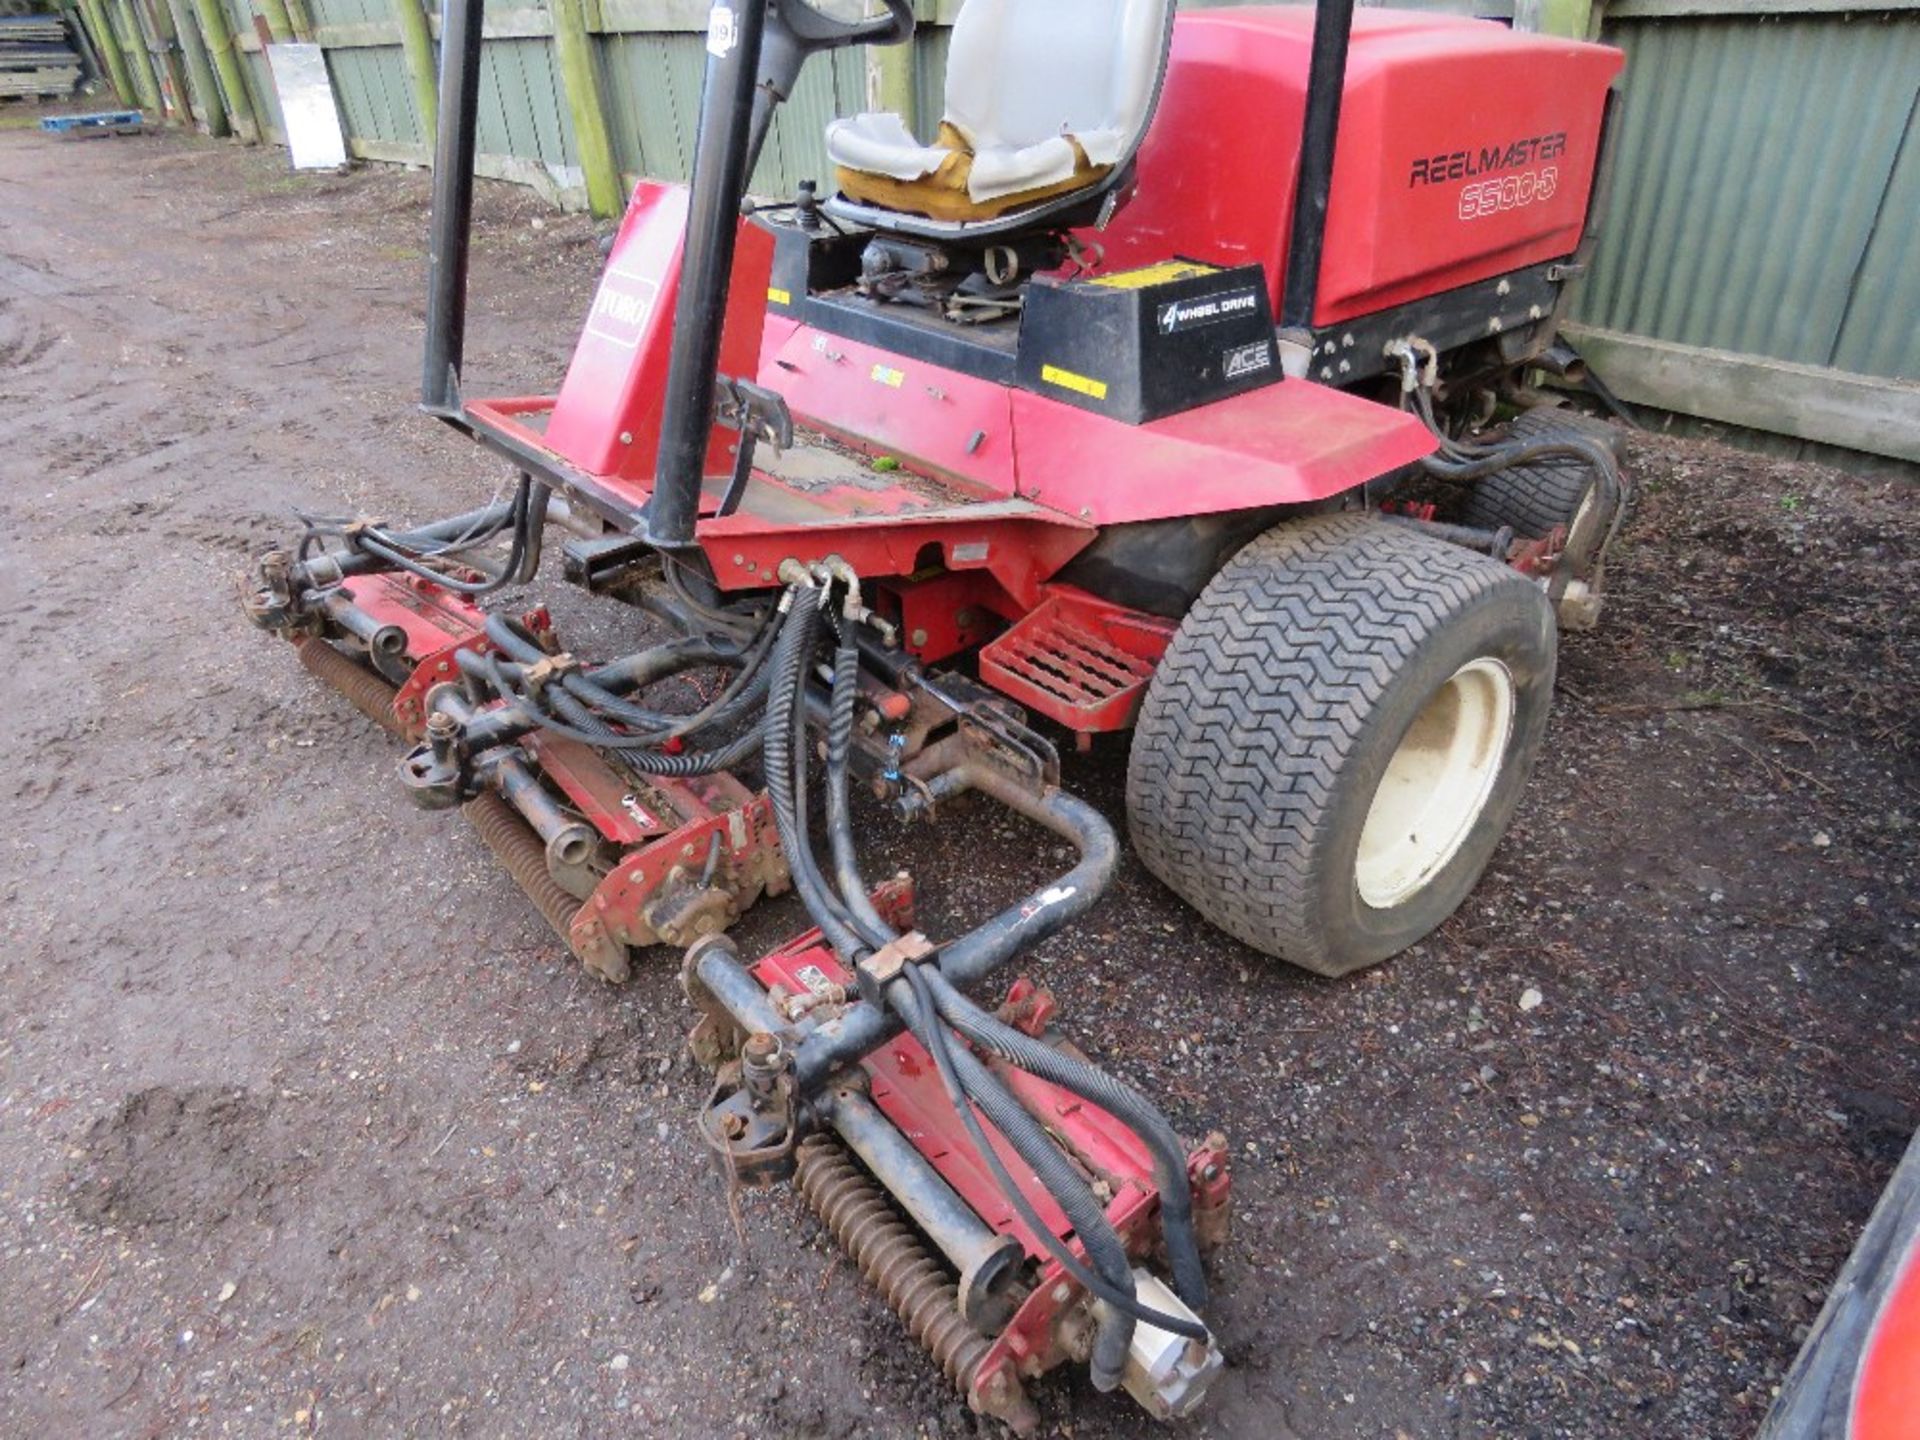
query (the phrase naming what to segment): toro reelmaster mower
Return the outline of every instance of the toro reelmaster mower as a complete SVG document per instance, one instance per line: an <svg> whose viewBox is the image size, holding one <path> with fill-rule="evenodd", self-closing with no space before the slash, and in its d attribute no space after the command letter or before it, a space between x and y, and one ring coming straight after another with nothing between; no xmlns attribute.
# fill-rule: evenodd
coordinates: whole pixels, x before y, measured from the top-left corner
<svg viewBox="0 0 1920 1440"><path fill-rule="evenodd" d="M944 118L930 141L884 113L834 121L831 181L778 204L748 202L745 186L776 111L814 52L910 38L911 0L851 20L796 0L715 0L692 184L638 186L558 394L470 400L460 390L481 30L480 0L446 0L424 406L505 459L518 477L512 499L416 527L317 519L250 577L251 617L294 642L305 665L411 744L400 779L420 805L461 809L584 965L610 982L670 946L700 1017L691 1046L718 1074L699 1132L738 1182L793 1181L977 1410L1028 1426L1027 1382L1069 1358L1163 1417L1190 1412L1222 1362L1205 1323L1204 1254L1226 1234L1225 1139L1187 1145L1144 1097L1102 1073L1052 1027L1053 999L1027 981L984 993L1019 955L1088 911L1114 876L1119 842L1105 817L1063 789L1058 739L1133 729L1126 824L1146 866L1215 925L1277 958L1332 976L1378 962L1428 934L1468 893L1511 816L1547 723L1558 623L1592 623L1623 492L1605 432L1533 401L1522 376L1579 363L1555 342L1565 284L1584 264L1616 52L1451 18L1321 5L1174 13L1173 0L969 0L952 33ZM850 799L856 783L906 822L930 823L970 791L1069 841L1078 862L965 935L918 933L905 874L872 888L857 868ZM556 530L568 579L664 619L674 637L611 660L568 651L544 614L482 608L533 577ZM725 935L755 898L792 888L817 927L752 962ZM697 711L665 708L649 687L696 669L726 676Z"/></svg>

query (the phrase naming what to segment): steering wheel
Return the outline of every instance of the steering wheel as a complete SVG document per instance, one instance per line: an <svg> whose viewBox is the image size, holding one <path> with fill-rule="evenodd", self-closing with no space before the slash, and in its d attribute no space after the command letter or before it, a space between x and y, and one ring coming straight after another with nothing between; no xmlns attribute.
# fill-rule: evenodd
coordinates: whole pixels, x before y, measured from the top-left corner
<svg viewBox="0 0 1920 1440"><path fill-rule="evenodd" d="M914 35L916 24L912 0L883 0L886 14L854 22L833 19L803 0L773 0L771 19L790 34L799 47L808 52L829 50L864 44L889 45L904 43Z"/></svg>

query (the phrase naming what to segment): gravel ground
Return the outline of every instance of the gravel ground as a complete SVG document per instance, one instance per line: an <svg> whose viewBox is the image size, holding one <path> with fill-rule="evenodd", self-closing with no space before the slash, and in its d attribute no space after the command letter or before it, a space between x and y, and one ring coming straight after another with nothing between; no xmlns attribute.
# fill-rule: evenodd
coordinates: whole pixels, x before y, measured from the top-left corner
<svg viewBox="0 0 1920 1440"><path fill-rule="evenodd" d="M0 1431L14 1435L306 1434L964 1436L982 1432L798 1203L784 1191L745 1198L743 1242L690 1129L705 1083L680 1048L690 1017L664 958L615 992L573 966L466 828L405 805L378 732L239 619L232 576L247 553L288 532L288 507L420 517L470 505L503 478L484 457L411 410L421 326L425 180L391 171L293 179L274 156L174 137L70 143L0 132L0 596L19 644L3 685L12 724L0 823ZM1618 553L1604 627L1567 639L1551 745L1515 830L1465 909L1415 953L1343 984L1287 972L1211 932L1130 862L1108 903L1033 958L1076 1039L1155 1095L1188 1134L1223 1126L1236 1148L1236 1231L1216 1281L1230 1368L1194 1435L1731 1437L1750 1433L1920 1111L1920 902L1915 902L1920 520L1900 489L1694 443L1633 439L1643 501ZM470 390L523 393L558 376L599 263L592 229L504 188L482 187ZM1059 863L1052 841L981 810L934 834L875 831L875 863L911 863L933 925L954 927ZM1132 1437L1155 1429L1124 1402L1063 1378L1039 1388L1047 1435ZM632 645L634 617L549 584L561 624L582 650ZM1068 782L1118 819L1125 749L1104 745L1071 764ZM790 901L750 916L742 944L770 943L801 924Z"/></svg>

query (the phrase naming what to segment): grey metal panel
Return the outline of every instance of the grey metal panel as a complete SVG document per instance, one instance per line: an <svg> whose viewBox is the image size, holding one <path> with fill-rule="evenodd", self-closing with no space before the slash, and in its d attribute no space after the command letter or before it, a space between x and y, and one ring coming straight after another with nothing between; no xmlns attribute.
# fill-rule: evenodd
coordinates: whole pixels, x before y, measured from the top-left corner
<svg viewBox="0 0 1920 1440"><path fill-rule="evenodd" d="M1920 92L1920 15L1909 12L1845 17L1767 16L1636 21L1611 27L1607 38L1628 52L1612 208L1604 220L1593 276L1576 303L1579 318L1603 328L1691 345L1816 365L1871 365L1864 373L1895 375L1914 369L1920 281L1900 265L1898 234L1920 217L1913 178L1888 189ZM1869 280L1890 292L1879 299L1858 292Z"/></svg>
<svg viewBox="0 0 1920 1440"><path fill-rule="evenodd" d="M309 0L309 11L316 27L362 23L372 20L390 20L393 14L383 0Z"/></svg>
<svg viewBox="0 0 1920 1440"><path fill-rule="evenodd" d="M397 45L367 49L369 88L375 97L383 128L380 138L403 143L424 143L424 134L415 106L403 50Z"/></svg>
<svg viewBox="0 0 1920 1440"><path fill-rule="evenodd" d="M777 115L765 151L750 184L755 194L787 198L794 194L800 181L812 178L826 188L832 177L823 142L826 125L837 115L854 114L866 104L865 55L856 49L833 52L830 65L817 59L809 63L790 99Z"/></svg>
<svg viewBox="0 0 1920 1440"><path fill-rule="evenodd" d="M945 107L945 74L951 43L951 27L942 27L935 29L924 28L917 32L915 44L914 73L917 129L925 139L931 140Z"/></svg>
<svg viewBox="0 0 1920 1440"><path fill-rule="evenodd" d="M1842 370L1920 382L1920 251L1915 250L1920 228L1920 92L1909 109L1901 147L1855 280L1848 308L1829 362Z"/></svg>
<svg viewBox="0 0 1920 1440"><path fill-rule="evenodd" d="M517 138L524 143L530 125L525 116L525 93L516 70L506 64L498 44L486 43L481 47L480 82L476 114L477 149L482 153L502 155L526 152L514 149Z"/></svg>
<svg viewBox="0 0 1920 1440"><path fill-rule="evenodd" d="M285 123L279 107L278 96L272 83L271 72L264 54L259 52L241 52L238 57L256 113L268 131L283 137L285 133Z"/></svg>
<svg viewBox="0 0 1920 1440"><path fill-rule="evenodd" d="M336 50L328 52L327 60L341 114L342 124L349 140L391 138L382 136L380 122L376 115L368 86L369 60L375 52L368 50Z"/></svg>

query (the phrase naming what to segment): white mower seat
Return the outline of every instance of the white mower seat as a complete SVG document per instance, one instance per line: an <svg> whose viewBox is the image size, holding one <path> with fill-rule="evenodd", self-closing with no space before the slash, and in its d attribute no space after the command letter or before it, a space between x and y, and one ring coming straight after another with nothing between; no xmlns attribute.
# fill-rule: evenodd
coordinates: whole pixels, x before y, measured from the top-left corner
<svg viewBox="0 0 1920 1440"><path fill-rule="evenodd" d="M935 144L919 143L898 114L867 113L831 122L825 135L842 194L855 201L950 222L986 220L1033 202L1093 186L1134 154L1150 120L1165 62L1173 0L968 0L954 27L946 77L946 111Z"/></svg>

